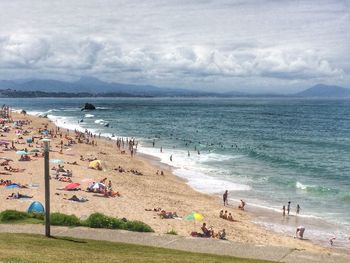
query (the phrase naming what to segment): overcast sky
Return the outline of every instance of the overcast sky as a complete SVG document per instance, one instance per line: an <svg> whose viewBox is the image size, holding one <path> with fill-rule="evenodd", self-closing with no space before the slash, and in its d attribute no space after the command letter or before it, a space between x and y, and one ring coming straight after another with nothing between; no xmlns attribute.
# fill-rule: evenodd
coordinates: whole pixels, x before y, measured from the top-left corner
<svg viewBox="0 0 350 263"><path fill-rule="evenodd" d="M335 84L350 87L350 0L311 1L263 0L214 0L158 1L144 0L140 1L66 0L55 1L31 0L0 0L0 79L34 78L49 78L65 80L74 80L82 76L93 76L107 81L209 90L234 90L258 92L290 92L303 89L318 83Z"/></svg>

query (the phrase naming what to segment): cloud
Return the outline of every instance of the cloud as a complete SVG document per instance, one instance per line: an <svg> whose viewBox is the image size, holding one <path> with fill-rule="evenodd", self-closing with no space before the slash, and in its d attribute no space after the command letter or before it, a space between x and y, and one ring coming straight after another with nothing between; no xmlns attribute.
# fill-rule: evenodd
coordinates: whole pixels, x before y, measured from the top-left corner
<svg viewBox="0 0 350 263"><path fill-rule="evenodd" d="M96 1L54 1L47 3L33 0L24 2L15 0L0 2L0 9L6 10L0 19L0 78L14 78L19 75L36 76L56 76L60 78L84 75L91 75L105 79L133 83L159 84L166 86L199 87L233 89L246 83L245 88L257 89L261 82L276 88L291 85L309 85L315 82L330 82L346 85L350 85L350 56L348 50L350 42L349 30L350 20L349 6L342 1L319 1L318 5L312 5L307 1L262 1L227 1L223 0L213 1L144 1Z"/></svg>

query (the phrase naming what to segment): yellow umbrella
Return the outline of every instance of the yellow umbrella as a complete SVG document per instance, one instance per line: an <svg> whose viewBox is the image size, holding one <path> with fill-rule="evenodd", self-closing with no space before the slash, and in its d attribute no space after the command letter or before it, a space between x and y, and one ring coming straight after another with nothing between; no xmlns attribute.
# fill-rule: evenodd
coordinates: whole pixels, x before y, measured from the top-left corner
<svg viewBox="0 0 350 263"><path fill-rule="evenodd" d="M192 212L192 213L186 216L185 219L185 220L192 221L202 220L205 217L202 214L194 212Z"/></svg>

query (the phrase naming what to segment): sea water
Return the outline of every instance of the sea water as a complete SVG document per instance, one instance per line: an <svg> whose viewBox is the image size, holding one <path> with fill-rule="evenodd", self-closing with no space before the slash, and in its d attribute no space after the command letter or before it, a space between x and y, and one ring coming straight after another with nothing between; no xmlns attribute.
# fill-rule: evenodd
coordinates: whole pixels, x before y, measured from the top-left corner
<svg viewBox="0 0 350 263"><path fill-rule="evenodd" d="M297 224L305 224L309 238L325 241L337 235L337 245L350 247L346 237L350 231L350 100L261 99L183 98L81 98L77 99L57 98L39 98L37 99L0 99L1 104L8 104L17 109L24 109L34 115L44 113L57 124L65 128L83 130L88 129L94 133L110 137L114 136L135 137L139 142L138 152L158 157L162 162L172 166L175 174L186 179L191 187L202 192L221 195L225 190L229 190L229 197L234 204L240 199L245 199L249 211L256 212L255 222L269 228L292 235ZM291 217L282 217L282 207L291 201ZM91 102L98 108L94 111L80 111L85 102ZM294 216L297 203L301 206L300 216Z"/></svg>

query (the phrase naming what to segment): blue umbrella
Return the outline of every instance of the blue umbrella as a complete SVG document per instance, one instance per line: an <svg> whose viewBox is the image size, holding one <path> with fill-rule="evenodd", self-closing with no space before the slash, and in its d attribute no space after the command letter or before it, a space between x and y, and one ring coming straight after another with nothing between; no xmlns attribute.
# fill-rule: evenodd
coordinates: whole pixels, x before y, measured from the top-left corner
<svg viewBox="0 0 350 263"><path fill-rule="evenodd" d="M59 159L54 159L50 160L50 162L56 164L60 164L64 163L64 161Z"/></svg>
<svg viewBox="0 0 350 263"><path fill-rule="evenodd" d="M6 186L6 188L11 189L15 188L19 188L20 187L16 184L13 184Z"/></svg>
<svg viewBox="0 0 350 263"><path fill-rule="evenodd" d="M28 153L24 151L17 151L16 154L19 155L28 155Z"/></svg>

